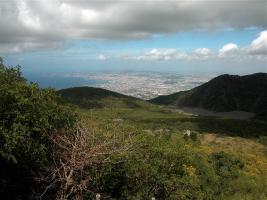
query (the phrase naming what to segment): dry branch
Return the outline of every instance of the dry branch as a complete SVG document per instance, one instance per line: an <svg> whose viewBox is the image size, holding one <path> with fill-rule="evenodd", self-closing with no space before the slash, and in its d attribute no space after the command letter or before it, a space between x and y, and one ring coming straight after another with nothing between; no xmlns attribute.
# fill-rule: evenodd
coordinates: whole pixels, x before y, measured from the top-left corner
<svg viewBox="0 0 267 200"><path fill-rule="evenodd" d="M42 175L39 179L40 181L45 183L46 187L43 193L40 197L40 199L52 188L57 190L56 199L61 200L70 199L81 199L82 194L92 179L91 175L85 172L85 170L96 165L101 165L111 161L110 156L116 153L123 152L129 149L129 146L117 143L115 138L96 142L92 143L96 135L90 133L88 130L81 126L77 130L75 134L66 134L59 132L54 133L50 138L54 145L53 149L55 149L53 155L54 162L47 171L48 172L46 175Z"/></svg>

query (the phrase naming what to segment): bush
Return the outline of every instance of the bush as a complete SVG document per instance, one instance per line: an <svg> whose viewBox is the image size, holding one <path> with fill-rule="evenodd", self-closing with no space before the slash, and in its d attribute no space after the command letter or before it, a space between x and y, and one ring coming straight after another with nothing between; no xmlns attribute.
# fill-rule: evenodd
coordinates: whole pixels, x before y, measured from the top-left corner
<svg viewBox="0 0 267 200"><path fill-rule="evenodd" d="M210 156L210 162L212 162L214 166L215 172L219 179L218 178L220 189L217 195L223 196L227 194L228 194L228 192L232 190L231 185L232 182L238 179L241 175L241 171L244 167L244 161L241 159L235 156L228 154L224 152L219 152L217 153L212 153Z"/></svg>
<svg viewBox="0 0 267 200"><path fill-rule="evenodd" d="M76 115L69 106L63 105L59 97L53 89L40 89L37 84L28 84L25 78L22 77L20 67L6 67L3 63L1 58L0 67L0 154L0 188L5 191L0 191L11 199L20 198L27 198L27 193L33 184L33 179L28 177L33 177L33 172L36 173L47 167L51 156L49 139L49 135L56 131L62 131L66 132L75 126L77 119Z"/></svg>
<svg viewBox="0 0 267 200"><path fill-rule="evenodd" d="M192 133L190 135L191 140L193 141L197 141L198 139L198 133L194 131L192 131Z"/></svg>
<svg viewBox="0 0 267 200"><path fill-rule="evenodd" d="M109 164L101 168L96 168L91 172L93 182L87 189L87 199L95 195L95 191L100 193L105 199L151 199L152 195L157 199L182 200L199 199L197 200L206 199L223 199L223 194L231 190L231 183L239 177L240 170L243 166L242 160L224 152L214 153L208 155L195 152L185 143L178 139L172 142L166 138L156 138L152 136L138 137L133 151L122 157L117 157Z"/></svg>

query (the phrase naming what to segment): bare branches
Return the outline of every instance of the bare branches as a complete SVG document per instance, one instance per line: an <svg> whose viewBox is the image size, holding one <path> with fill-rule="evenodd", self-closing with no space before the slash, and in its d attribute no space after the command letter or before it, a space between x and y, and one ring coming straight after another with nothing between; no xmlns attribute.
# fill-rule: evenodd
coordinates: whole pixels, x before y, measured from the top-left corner
<svg viewBox="0 0 267 200"><path fill-rule="evenodd" d="M115 153L124 152L130 148L122 144L118 144L115 139L108 139L92 143L96 136L92 134L86 129L80 125L75 134L65 134L61 132L57 132L53 134L50 138L54 146L55 151L53 155L54 162L53 163L48 170L49 173L39 179L47 184L43 194L40 196L40 200L51 188L56 188L57 192L56 197L59 200L64 200L69 198L76 199L80 199L82 193L86 188L92 179L91 175L84 171L96 165L100 165L111 161L110 157Z"/></svg>

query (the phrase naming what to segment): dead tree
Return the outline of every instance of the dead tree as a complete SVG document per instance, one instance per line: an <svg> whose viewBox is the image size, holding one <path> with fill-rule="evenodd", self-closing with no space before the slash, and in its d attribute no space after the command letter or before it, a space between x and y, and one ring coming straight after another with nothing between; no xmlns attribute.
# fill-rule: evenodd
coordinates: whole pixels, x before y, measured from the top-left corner
<svg viewBox="0 0 267 200"><path fill-rule="evenodd" d="M89 173L85 173L86 169L87 169L96 165L101 165L111 161L110 156L116 153L124 152L130 148L127 144L127 146L117 142L114 137L114 140L109 138L105 140L92 143L92 141L95 141L95 135L91 133L83 127L79 127L74 135L61 133L60 131L53 134L50 138L54 146L55 151L53 154L54 161L47 171L50 172L45 175L43 175L38 179L43 182L47 185L44 191L40 197L40 200L52 188L57 190L56 199L60 200L73 199L81 199L83 191L86 189L92 178Z"/></svg>

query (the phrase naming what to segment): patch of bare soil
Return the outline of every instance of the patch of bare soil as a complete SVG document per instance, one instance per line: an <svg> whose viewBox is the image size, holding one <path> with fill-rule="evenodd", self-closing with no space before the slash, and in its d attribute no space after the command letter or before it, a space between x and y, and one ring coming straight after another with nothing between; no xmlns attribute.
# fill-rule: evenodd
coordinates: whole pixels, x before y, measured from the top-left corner
<svg viewBox="0 0 267 200"><path fill-rule="evenodd" d="M207 134L201 134L200 137L201 144L205 145L206 144L219 146L223 146L226 148L233 150L238 150L245 151L258 149L262 149L266 148L265 146L255 141L248 139L241 138L237 137L224 136L215 134L205 133Z"/></svg>

